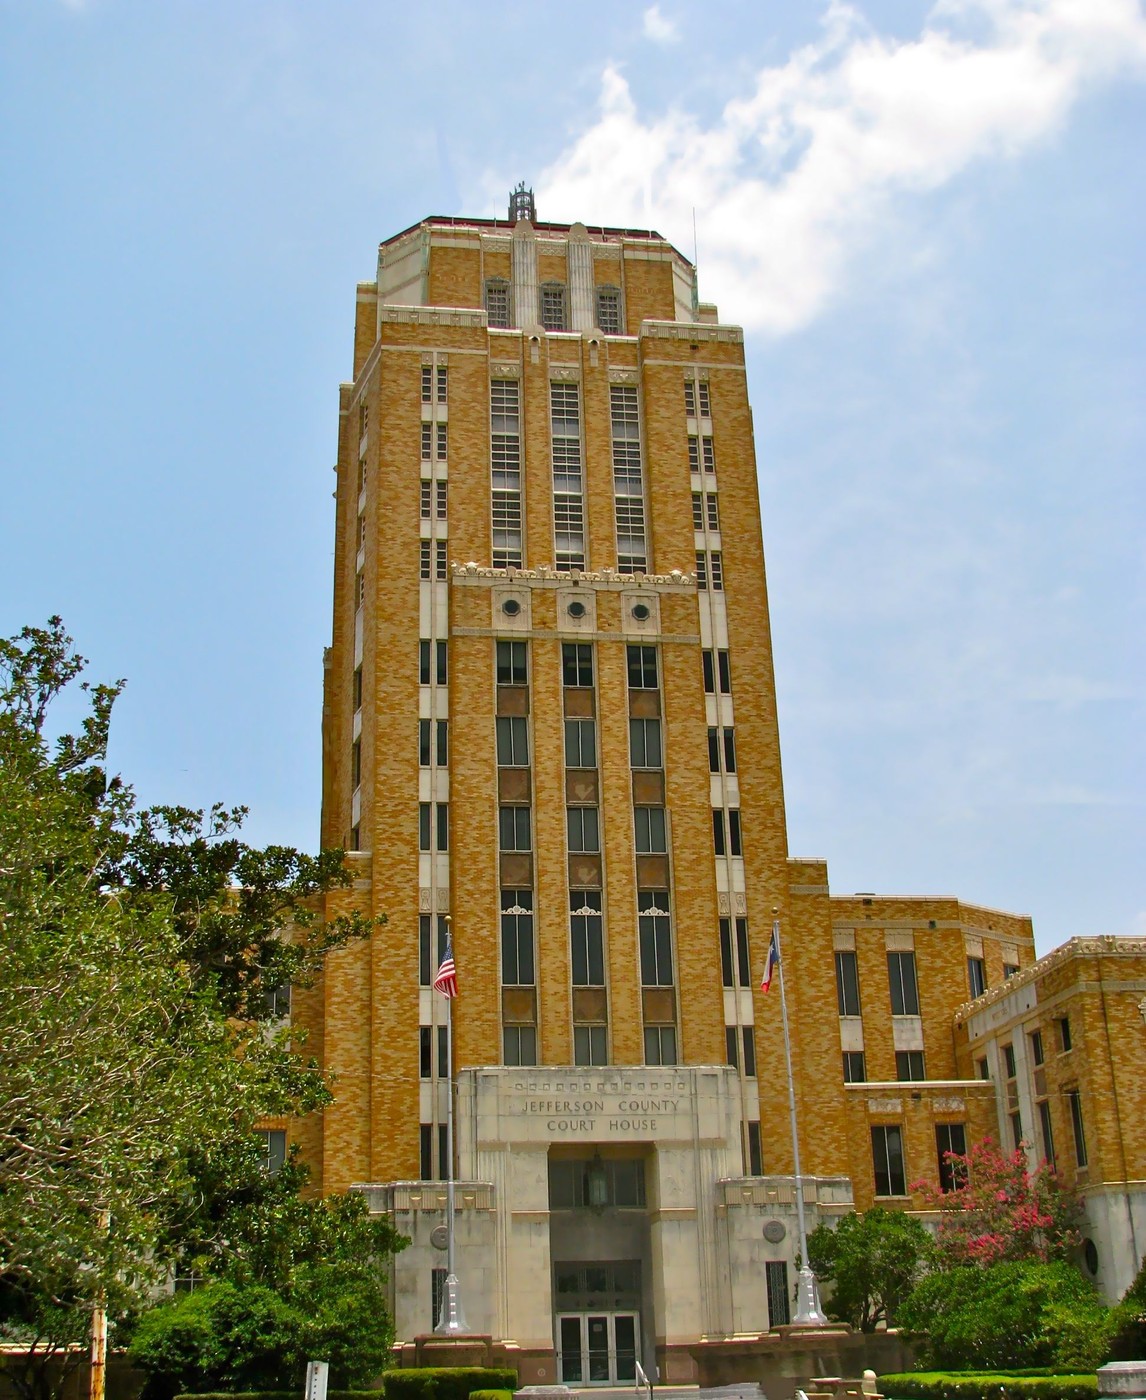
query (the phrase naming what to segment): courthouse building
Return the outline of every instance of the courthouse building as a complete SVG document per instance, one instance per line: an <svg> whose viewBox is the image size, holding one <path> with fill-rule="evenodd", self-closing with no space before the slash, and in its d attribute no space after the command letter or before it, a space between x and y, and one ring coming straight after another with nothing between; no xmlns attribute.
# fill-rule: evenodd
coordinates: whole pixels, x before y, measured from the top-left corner
<svg viewBox="0 0 1146 1400"><path fill-rule="evenodd" d="M394 1265L394 1311L401 1341L432 1331L442 1281L448 1075L444 999L430 989L451 916L459 985L454 1011L458 1272L469 1329L491 1336L531 1380L626 1381L638 1356L664 1380L691 1379L699 1343L756 1336L788 1320L797 1249L779 995L759 990L773 917L781 925L809 1225L876 1202L913 1207L912 1182L938 1177L943 1152L1000 1131L1049 1150L1102 1190L1089 1234L1091 1270L1109 1291L1125 1286L1146 1241L1141 945L1077 942L1036 966L1030 920L946 898L832 897L825 863L788 852L753 426L740 330L699 299L694 266L652 231L538 223L528 192L516 191L509 220L429 218L380 245L376 280L358 286L352 381L341 386L332 643L325 656L323 844L347 846L355 883L329 902L388 917L370 941L335 954L315 988L297 991L292 1014L334 1081L335 1103L322 1114L269 1130L298 1142L323 1192L360 1189L412 1239Z"/></svg>

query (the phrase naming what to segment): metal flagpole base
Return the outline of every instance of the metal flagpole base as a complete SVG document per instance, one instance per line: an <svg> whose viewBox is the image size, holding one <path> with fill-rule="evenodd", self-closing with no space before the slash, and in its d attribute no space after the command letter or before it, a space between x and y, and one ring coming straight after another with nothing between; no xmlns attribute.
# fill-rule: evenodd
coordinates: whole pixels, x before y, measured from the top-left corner
<svg viewBox="0 0 1146 1400"><path fill-rule="evenodd" d="M821 1308L815 1275L811 1269L805 1266L799 1270L796 1310L792 1322L794 1326L822 1327L827 1325L827 1319Z"/></svg>
<svg viewBox="0 0 1146 1400"><path fill-rule="evenodd" d="M439 1319L434 1330L436 1334L469 1334L462 1305L458 1280L454 1273L449 1273L446 1278Z"/></svg>

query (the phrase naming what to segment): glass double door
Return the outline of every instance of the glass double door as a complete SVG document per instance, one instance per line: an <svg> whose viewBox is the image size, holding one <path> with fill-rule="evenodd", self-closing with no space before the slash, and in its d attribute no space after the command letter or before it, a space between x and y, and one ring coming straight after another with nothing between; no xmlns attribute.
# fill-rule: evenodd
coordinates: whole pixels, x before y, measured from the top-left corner
<svg viewBox="0 0 1146 1400"><path fill-rule="evenodd" d="M561 1379L563 1383L617 1384L635 1382L639 1330L637 1312L598 1312L558 1314Z"/></svg>

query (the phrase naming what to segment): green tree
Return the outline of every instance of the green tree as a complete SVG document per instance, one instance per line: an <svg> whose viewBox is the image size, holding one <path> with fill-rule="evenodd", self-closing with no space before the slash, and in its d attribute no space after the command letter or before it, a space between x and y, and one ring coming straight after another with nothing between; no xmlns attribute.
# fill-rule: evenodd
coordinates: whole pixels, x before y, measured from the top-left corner
<svg viewBox="0 0 1146 1400"><path fill-rule="evenodd" d="M114 1312L126 1312L164 1271L179 1229L193 1230L203 1203L199 1165L205 1157L221 1165L246 1140L261 1115L309 1112L330 1100L323 1077L296 1037L267 1034L266 992L285 981L308 982L329 951L370 932L371 923L358 917L323 923L319 895L349 880L341 851L309 857L286 848L253 849L237 836L244 810L138 809L131 788L105 771L108 725L121 685L80 685L88 703L77 733L48 740L51 704L78 683L85 666L57 618L0 643L0 1212L0 1323L9 1334L40 1341L43 1356L72 1340L99 1298Z"/></svg>
<svg viewBox="0 0 1146 1400"><path fill-rule="evenodd" d="M811 1233L808 1243L811 1266L821 1280L834 1286L825 1307L831 1316L865 1332L873 1332L879 1323L893 1324L900 1306L915 1286L931 1255L930 1234L917 1220L902 1212L876 1207L865 1212L843 1216L834 1229L822 1223Z"/></svg>

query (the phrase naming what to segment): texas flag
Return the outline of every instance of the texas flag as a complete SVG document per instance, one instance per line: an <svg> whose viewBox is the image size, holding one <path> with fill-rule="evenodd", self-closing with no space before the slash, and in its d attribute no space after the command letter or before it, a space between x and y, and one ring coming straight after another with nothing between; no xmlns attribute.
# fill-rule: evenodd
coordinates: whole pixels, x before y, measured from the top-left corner
<svg viewBox="0 0 1146 1400"><path fill-rule="evenodd" d="M775 970L779 964L780 957L779 950L779 933L778 924L774 923L766 964L761 984L761 989L765 994L770 990Z"/></svg>

